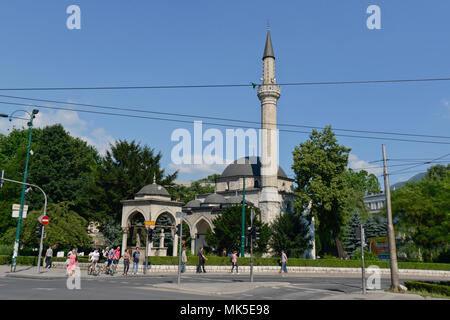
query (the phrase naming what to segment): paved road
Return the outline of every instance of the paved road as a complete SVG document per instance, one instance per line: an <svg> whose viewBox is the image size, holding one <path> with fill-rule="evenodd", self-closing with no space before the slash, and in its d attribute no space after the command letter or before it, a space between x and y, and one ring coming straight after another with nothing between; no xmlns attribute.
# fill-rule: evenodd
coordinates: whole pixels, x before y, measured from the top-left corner
<svg viewBox="0 0 450 320"><path fill-rule="evenodd" d="M294 300L331 298L336 295L342 294L359 293L361 289L361 278L353 276L327 276L289 275L282 277L278 275L255 275L255 282L281 282L282 285L270 287L258 288L243 292L231 294L212 294L205 292L205 294L192 293L153 287L156 285L176 283L177 279L176 274L162 274L149 277L127 277L81 278L81 290L68 290L66 284L66 279L28 279L0 277L0 300L11 299L48 299L52 300L65 299L103 299L114 300L139 299L162 300L180 300L184 299L197 300L213 299L238 300ZM192 283L206 284L215 283L219 285L225 283L243 287L249 280L248 275L214 274L185 274L182 281L187 284ZM382 289L387 289L390 284L390 279L385 277L381 281Z"/></svg>

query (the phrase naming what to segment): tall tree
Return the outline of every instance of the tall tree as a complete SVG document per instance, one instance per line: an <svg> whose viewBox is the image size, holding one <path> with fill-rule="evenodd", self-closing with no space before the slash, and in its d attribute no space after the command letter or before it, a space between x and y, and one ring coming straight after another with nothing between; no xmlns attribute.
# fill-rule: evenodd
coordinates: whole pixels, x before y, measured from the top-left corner
<svg viewBox="0 0 450 320"><path fill-rule="evenodd" d="M303 212L311 202L311 213L315 218L317 230L320 237L323 252L338 254L341 258L346 256L340 239L341 229L346 219L348 202L351 196L346 171L350 149L338 144L330 125L321 132L313 130L308 140L295 147L293 154L293 163L292 168L295 174L295 181L297 185L295 189L296 199L294 203L297 212Z"/></svg>
<svg viewBox="0 0 450 320"><path fill-rule="evenodd" d="M284 250L289 257L296 258L303 258L305 251L311 248L311 236L309 233L309 222L306 220L298 216L288 212L278 216L271 226L272 236L270 242L270 244L277 256L281 256L281 251Z"/></svg>

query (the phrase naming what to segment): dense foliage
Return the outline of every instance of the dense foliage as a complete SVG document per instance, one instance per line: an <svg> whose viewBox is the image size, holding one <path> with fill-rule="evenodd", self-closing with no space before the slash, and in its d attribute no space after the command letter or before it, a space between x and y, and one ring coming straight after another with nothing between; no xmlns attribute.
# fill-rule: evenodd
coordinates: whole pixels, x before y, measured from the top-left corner
<svg viewBox="0 0 450 320"><path fill-rule="evenodd" d="M235 250L240 254L241 248L242 216L242 205L232 205L224 210L221 215L217 217L213 220L214 230L208 229L206 237L206 242L217 251L221 253L224 249L228 252L231 252ZM267 247L271 233L271 231L268 225L260 221L260 212L257 208L253 208L255 211L254 225L260 228L260 240L254 243L254 252L260 254L267 251ZM245 231L250 225L250 213L252 208L246 205L245 214ZM250 241L247 241L246 247L246 252L250 252Z"/></svg>
<svg viewBox="0 0 450 320"><path fill-rule="evenodd" d="M450 237L450 165L444 166L438 165L428 169L427 174L423 179L417 182L408 183L403 187L393 191L391 196L392 208L395 223L394 227L400 243L400 251L404 245L412 249L408 252L412 257L416 256L427 261L431 261L435 258L442 252L449 249Z"/></svg>

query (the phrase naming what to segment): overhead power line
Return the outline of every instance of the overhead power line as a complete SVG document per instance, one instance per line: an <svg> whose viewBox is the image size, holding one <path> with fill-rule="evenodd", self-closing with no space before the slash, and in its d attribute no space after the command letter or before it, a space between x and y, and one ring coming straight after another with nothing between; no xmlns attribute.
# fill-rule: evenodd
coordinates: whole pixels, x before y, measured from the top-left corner
<svg viewBox="0 0 450 320"><path fill-rule="evenodd" d="M420 164L415 165L411 166L410 167L395 171L389 174L395 174L404 173L404 171L421 166L427 164L433 163L433 162L441 159L446 157L450 155L450 153L444 155L434 159L430 161L426 161Z"/></svg>
<svg viewBox="0 0 450 320"><path fill-rule="evenodd" d="M383 169L383 167L381 166L374 166L370 167L354 168L350 168L355 171L357 170L376 169ZM442 161L428 161L419 163L418 165L428 164L433 163L446 163L450 162L450 160L444 160ZM411 166L411 163L407 163L403 164L398 164L388 165L388 167L396 167L407 166Z"/></svg>
<svg viewBox="0 0 450 320"><path fill-rule="evenodd" d="M246 87L254 87L261 85L270 85L272 84L242 83L240 84L207 84L185 85L173 85L133 86L103 86L81 87L50 87L6 88L0 88L0 91L46 91L69 90L125 90L148 89L181 89L204 88L223 88ZM450 81L449 77L444 77L442 78L427 78L405 79L368 80L338 81L305 82L296 82L278 83L279 86L302 86L325 85L344 85L367 84L398 83L427 82Z"/></svg>
<svg viewBox="0 0 450 320"><path fill-rule="evenodd" d="M46 106L33 104L34 107L47 109L60 110L75 112L87 113L103 115L116 116L132 118L155 120L168 121L182 123L192 123L191 121L185 120L165 118L151 117L147 116L126 114L120 113L104 112L88 110ZM334 134L337 136L355 138L396 141L409 142L421 143L440 144L450 145L450 142L423 140L404 139L384 137L380 137L364 136L356 135ZM258 130L261 128L255 127L243 126L228 124L221 123L203 122L203 124L226 127L242 128L246 128ZM291 130L283 129L279 129L280 132L300 133L307 134L311 133L308 131ZM29 104L18 103L14 102L0 101L0 104L5 104L25 106L32 106Z"/></svg>
<svg viewBox="0 0 450 320"><path fill-rule="evenodd" d="M67 102L54 100L34 98L6 95L0 95L0 97L10 98L31 101L35 101L53 103L72 105L96 108L109 110L113 110L154 114L193 118L234 122L255 124L259 125L261 122L255 121L217 117L204 116L191 114L174 113L136 109L134 108L143 108L141 107L128 108L122 107L108 106L100 105L71 102ZM419 134L403 133L395 132L377 131L361 130L349 129L333 128L334 131L340 131L375 134L392 135L433 138L450 139L450 136L431 135ZM279 123L276 125L280 126L305 128L314 129L323 129L325 127L294 124L289 124ZM270 125L276 123L264 123Z"/></svg>

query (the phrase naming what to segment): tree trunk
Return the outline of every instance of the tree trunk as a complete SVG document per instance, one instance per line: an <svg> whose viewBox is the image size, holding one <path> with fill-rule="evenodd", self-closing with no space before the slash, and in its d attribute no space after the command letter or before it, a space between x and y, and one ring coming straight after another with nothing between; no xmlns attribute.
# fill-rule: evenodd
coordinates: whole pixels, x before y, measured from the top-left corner
<svg viewBox="0 0 450 320"><path fill-rule="evenodd" d="M339 258L341 259L345 259L345 260L349 259L349 257L347 253L345 251L342 245L341 239L340 241L338 234L334 236L336 246L338 253Z"/></svg>

